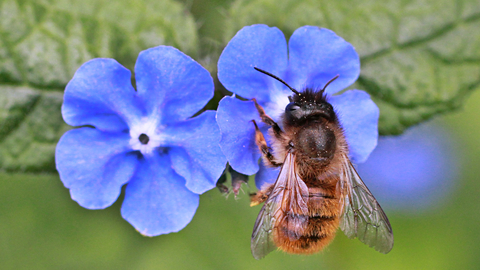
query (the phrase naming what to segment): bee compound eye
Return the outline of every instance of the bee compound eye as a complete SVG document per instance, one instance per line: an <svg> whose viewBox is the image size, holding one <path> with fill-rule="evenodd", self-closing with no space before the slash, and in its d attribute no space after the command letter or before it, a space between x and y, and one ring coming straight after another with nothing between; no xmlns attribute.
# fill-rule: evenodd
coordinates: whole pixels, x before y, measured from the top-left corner
<svg viewBox="0 0 480 270"><path fill-rule="evenodd" d="M288 111L294 111L299 109L301 107L296 104L297 103L292 102L288 104L285 110Z"/></svg>

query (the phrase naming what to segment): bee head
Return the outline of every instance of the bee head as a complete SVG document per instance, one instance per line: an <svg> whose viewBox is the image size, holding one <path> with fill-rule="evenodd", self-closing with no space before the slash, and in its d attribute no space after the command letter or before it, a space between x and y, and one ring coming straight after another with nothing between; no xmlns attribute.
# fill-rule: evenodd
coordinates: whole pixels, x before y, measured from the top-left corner
<svg viewBox="0 0 480 270"><path fill-rule="evenodd" d="M302 123L308 120L317 120L324 119L329 122L336 122L337 118L332 105L326 101L326 97L324 93L324 89L317 91L312 90L307 88L306 90L298 94L294 94L294 95L290 97L290 103L286 106L285 111L285 117L288 122L293 123Z"/></svg>
<svg viewBox="0 0 480 270"><path fill-rule="evenodd" d="M316 91L312 89L308 88L301 92L298 91L290 86L284 81L278 77L264 70L254 67L258 71L263 73L281 82L289 88L295 95L289 96L290 103L285 107L285 116L287 121L293 124L302 123L307 120L318 120L322 118L332 123L337 121L336 115L331 104L327 102L325 92L326 87L332 82L339 77L339 74L326 83L323 89Z"/></svg>

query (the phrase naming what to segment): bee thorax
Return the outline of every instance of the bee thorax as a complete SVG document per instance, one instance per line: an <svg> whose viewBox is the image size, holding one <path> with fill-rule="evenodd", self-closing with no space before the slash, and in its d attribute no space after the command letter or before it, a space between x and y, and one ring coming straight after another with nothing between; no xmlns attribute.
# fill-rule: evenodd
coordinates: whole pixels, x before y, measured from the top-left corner
<svg viewBox="0 0 480 270"><path fill-rule="evenodd" d="M332 159L334 155L336 148L336 138L334 132L330 129L326 127L322 127L318 125L311 125L311 126L303 128L298 131L298 136L296 136L296 140L294 142L297 151L310 158L315 159L318 161L324 162Z"/></svg>

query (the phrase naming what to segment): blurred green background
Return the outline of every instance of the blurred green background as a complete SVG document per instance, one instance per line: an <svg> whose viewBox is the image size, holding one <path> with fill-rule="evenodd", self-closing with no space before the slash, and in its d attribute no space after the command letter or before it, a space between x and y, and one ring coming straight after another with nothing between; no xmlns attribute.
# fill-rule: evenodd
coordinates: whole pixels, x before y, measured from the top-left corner
<svg viewBox="0 0 480 270"><path fill-rule="evenodd" d="M0 182L0 269L368 269L480 269L479 195L480 187L480 120L480 86L480 5L479 1L363 1L359 4L348 1L215 1L199 0L167 1L26 1L0 0ZM216 60L227 41L243 26L255 23L264 23L281 28L288 35L301 25L310 24L333 29L357 48L362 60L362 75L355 87L367 90L379 105L381 110L380 131L384 134L397 134L407 127L434 117L434 122L450 131L460 172L452 190L433 207L421 212L385 208L394 230L395 246L388 255L381 254L356 240L347 239L340 231L332 244L322 253L310 256L296 256L273 252L259 262L250 255L250 235L260 207L250 208L247 193L255 189L245 187L236 200L233 195L226 198L215 189L202 195L200 206L191 223L181 232L150 238L141 236L120 215L121 198L112 206L104 210L86 210L70 199L69 191L64 188L54 169L53 154L56 141L67 128L61 121L60 110L63 88L80 64L93 57L113 57L131 69L139 51L160 44L172 45L191 55L215 74ZM217 100L223 95L218 84Z"/></svg>

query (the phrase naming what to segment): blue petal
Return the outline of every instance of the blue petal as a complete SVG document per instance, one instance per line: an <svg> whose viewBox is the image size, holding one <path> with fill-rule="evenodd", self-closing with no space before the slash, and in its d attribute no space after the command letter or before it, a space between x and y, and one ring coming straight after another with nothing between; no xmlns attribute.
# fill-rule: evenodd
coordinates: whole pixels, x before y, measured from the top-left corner
<svg viewBox="0 0 480 270"><path fill-rule="evenodd" d="M184 228L192 219L199 204L199 195L193 193L185 187L185 180L171 169L170 161L167 155L156 155L147 159L142 159L139 167L132 179L125 190L125 198L121 210L122 217L130 223L142 234L148 236L154 236L173 232L177 232Z"/></svg>
<svg viewBox="0 0 480 270"><path fill-rule="evenodd" d="M378 145L366 162L358 165L358 171L365 182L382 205L392 208L414 211L423 210L430 206L438 206L438 202L445 201L446 195L451 194L453 184L458 177L458 153L453 152L452 138L441 128L430 123L410 128L403 134L399 136L380 137Z"/></svg>
<svg viewBox="0 0 480 270"><path fill-rule="evenodd" d="M259 170L258 161L261 155L255 142L255 129L252 120L255 120L261 131L265 134L267 127L261 120L256 109L253 101L242 101L233 97L225 96L219 103L217 110L217 122L220 129L221 139L220 146L228 161L233 169L241 173L248 175L254 174Z"/></svg>
<svg viewBox="0 0 480 270"><path fill-rule="evenodd" d="M62 114L66 123L73 126L91 125L103 131L119 131L126 130L128 124L140 117L142 113L138 108L135 97L136 93L131 84L131 72L112 59L94 59L87 62L80 67L66 87L62 109Z"/></svg>
<svg viewBox="0 0 480 270"><path fill-rule="evenodd" d="M281 31L274 27L271 28L265 25L253 25L242 28L232 39L225 48L220 57L218 63L218 77L220 81L228 90L237 94L245 98L256 98L261 103L269 101L269 92L275 89L282 89L283 85L270 77L255 70L254 67L257 67L281 77L286 69L287 65L287 49L285 37Z"/></svg>
<svg viewBox="0 0 480 270"><path fill-rule="evenodd" d="M125 133L107 133L91 128L84 127L66 132L62 137L56 147L56 165L62 181L65 186L70 189L72 199L78 202L81 206L91 209L102 209L111 205L118 197L120 193L122 185L128 182L133 174L138 161L137 156L133 153L128 153L130 148L129 143L129 136Z"/></svg>
<svg viewBox="0 0 480 270"><path fill-rule="evenodd" d="M277 179L280 171L280 167L275 168L267 167L262 163L264 162L260 162L260 168L256 175L255 176L255 183L257 188L259 189L263 189L265 185L274 184Z"/></svg>
<svg viewBox="0 0 480 270"><path fill-rule="evenodd" d="M330 30L311 26L304 26L296 30L291 37L289 41L289 65L287 78L292 87L299 89L307 87L317 87L322 88L330 80L337 75L340 76L328 86L326 92L330 94L336 93L352 84L358 78L360 71L360 62L359 57L353 46Z"/></svg>
<svg viewBox="0 0 480 270"><path fill-rule="evenodd" d="M226 159L221 150L219 145L220 137L218 126L215 120L215 111L207 111L196 117L170 126L164 130L165 142L169 147L168 152L171 158L172 166L176 173L186 179L186 187L194 193L200 194L215 187L217 180L224 171L226 163Z"/></svg>
<svg viewBox="0 0 480 270"><path fill-rule="evenodd" d="M142 99L148 115L159 116L163 124L179 121L190 117L204 107L213 96L214 92L214 87L213 80L208 71L191 58L175 48L168 46L159 46L141 52L137 60L135 67L135 75L137 86L138 96Z"/></svg>
<svg viewBox="0 0 480 270"><path fill-rule="evenodd" d="M351 160L356 163L361 163L365 161L376 146L378 137L378 126L379 110L375 103L371 100L369 95L365 92L360 90L350 90L340 95L330 97L329 101L334 108L339 118L339 120L344 130L349 148Z"/></svg>

